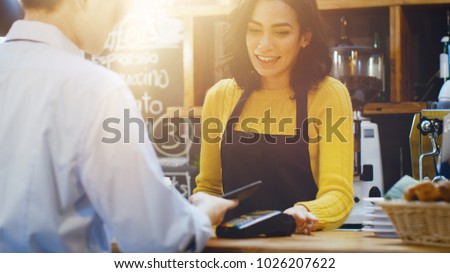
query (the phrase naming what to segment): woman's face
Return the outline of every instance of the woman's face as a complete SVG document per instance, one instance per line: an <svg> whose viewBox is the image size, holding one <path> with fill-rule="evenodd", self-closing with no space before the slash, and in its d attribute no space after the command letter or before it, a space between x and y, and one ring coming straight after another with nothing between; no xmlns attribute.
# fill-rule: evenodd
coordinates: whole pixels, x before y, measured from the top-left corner
<svg viewBox="0 0 450 273"><path fill-rule="evenodd" d="M261 75L263 88L273 89L280 88L284 88L289 86L290 73L296 61L300 48L305 45L305 40L300 33L300 26L297 20L297 13L287 4L282 1L276 0L258 0L247 27L246 41L249 57L256 71Z"/></svg>

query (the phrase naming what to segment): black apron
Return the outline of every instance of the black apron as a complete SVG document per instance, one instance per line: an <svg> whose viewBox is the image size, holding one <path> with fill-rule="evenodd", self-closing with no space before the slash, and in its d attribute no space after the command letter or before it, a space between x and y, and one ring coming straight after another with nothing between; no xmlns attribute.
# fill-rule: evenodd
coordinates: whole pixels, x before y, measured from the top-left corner
<svg viewBox="0 0 450 273"><path fill-rule="evenodd" d="M252 196L240 202L237 208L226 212L225 221L256 210L278 210L283 211L300 201L314 200L318 190L312 174L308 144L308 125L302 126L303 121L307 121L307 94L300 97L296 96L296 128L303 128L296 130L295 136L248 133L234 130L234 126L239 119L240 115L251 92L244 91L234 109L227 123L221 145L221 156L223 189L225 193L258 180L263 180L263 185Z"/></svg>

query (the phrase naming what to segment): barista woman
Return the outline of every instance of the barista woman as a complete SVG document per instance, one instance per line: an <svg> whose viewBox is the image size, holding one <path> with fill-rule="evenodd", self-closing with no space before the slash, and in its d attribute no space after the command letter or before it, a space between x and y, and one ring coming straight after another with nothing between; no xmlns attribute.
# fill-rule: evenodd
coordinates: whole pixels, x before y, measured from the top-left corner
<svg viewBox="0 0 450 273"><path fill-rule="evenodd" d="M297 226L296 233L310 234L314 230L337 228L343 223L352 208L353 148L352 111L348 91L339 81L328 76L331 67L324 26L315 0L246 0L240 2L231 16L230 27L226 37L227 57L223 60L233 78L220 81L209 90L204 103L202 122L203 129L200 164L200 172L196 179L197 185L195 192L206 192L216 196L257 180L263 180L263 187L229 213L228 217L236 217L253 210L276 209L294 216Z"/></svg>

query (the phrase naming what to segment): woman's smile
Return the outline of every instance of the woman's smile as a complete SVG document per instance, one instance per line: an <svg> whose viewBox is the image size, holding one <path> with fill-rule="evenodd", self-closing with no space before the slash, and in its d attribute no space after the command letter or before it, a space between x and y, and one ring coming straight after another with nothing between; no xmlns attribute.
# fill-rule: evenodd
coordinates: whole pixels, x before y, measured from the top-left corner
<svg viewBox="0 0 450 273"><path fill-rule="evenodd" d="M281 57L277 56L267 56L255 54L256 59L258 60L261 65L266 66L270 66L276 63Z"/></svg>

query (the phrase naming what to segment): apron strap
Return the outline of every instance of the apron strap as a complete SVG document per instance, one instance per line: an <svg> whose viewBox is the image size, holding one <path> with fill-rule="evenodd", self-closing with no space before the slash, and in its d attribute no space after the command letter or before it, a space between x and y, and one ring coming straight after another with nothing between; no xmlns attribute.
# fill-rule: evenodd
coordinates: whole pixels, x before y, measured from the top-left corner
<svg viewBox="0 0 450 273"><path fill-rule="evenodd" d="M253 91L247 91L245 88L244 90L240 97L238 102L235 106L227 122L224 133L224 139L228 142L226 143L230 143L232 136L233 127L239 120L240 115L242 112L247 101L247 100L252 92Z"/></svg>
<svg viewBox="0 0 450 273"><path fill-rule="evenodd" d="M302 134L303 140L307 143L309 143L308 122L308 103L307 105L308 97L308 92L303 90L300 91L302 92L296 92L295 97L296 95L296 112L297 110L296 119L296 135L298 135Z"/></svg>

